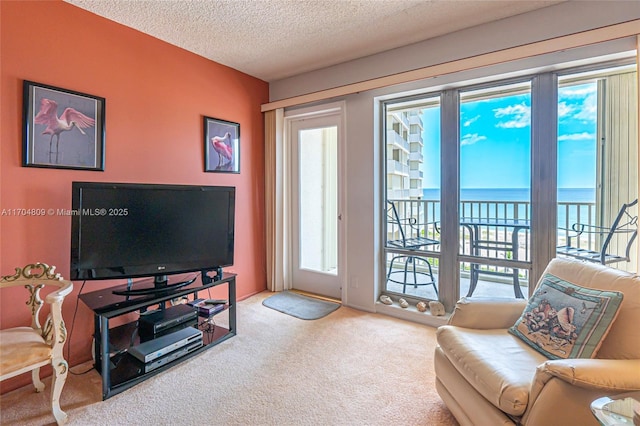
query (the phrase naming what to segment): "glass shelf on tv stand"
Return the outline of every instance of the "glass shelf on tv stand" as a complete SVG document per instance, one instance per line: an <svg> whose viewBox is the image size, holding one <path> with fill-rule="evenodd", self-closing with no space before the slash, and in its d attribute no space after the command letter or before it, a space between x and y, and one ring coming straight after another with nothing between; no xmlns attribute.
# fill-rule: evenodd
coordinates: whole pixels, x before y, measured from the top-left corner
<svg viewBox="0 0 640 426"><path fill-rule="evenodd" d="M150 295L128 296L114 295L111 288L96 291L80 295L80 299L94 312L95 339L94 356L95 362L94 366L102 376L102 387L103 399L106 399L182 362L197 354L218 344L236 334L236 275L225 273L221 279L207 284L194 283L171 292ZM169 363L146 373L143 364L131 355L125 349L140 343L137 327L137 321L129 322L110 329L109 320L132 312L143 311L155 305L164 305L172 300L193 294L197 299L197 292L221 285L227 285L228 295L228 303L224 309L206 318L198 317L199 328L203 331L203 346ZM224 326L217 324L211 325L215 317L226 312L229 320Z"/></svg>

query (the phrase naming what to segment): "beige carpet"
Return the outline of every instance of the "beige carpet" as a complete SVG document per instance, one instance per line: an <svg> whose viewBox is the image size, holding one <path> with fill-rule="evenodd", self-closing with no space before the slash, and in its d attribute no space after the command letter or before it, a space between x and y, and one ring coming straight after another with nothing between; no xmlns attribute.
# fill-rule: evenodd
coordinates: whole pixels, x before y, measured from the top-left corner
<svg viewBox="0 0 640 426"><path fill-rule="evenodd" d="M95 370L82 376L69 375L61 400L62 407L69 415L70 425L406 425L458 425L435 391L433 368L434 328L375 314L366 313L344 307L319 320L304 321L265 307L260 303L272 293L264 292L239 303L238 316L238 335L217 346L106 401L101 401L100 378ZM35 425L52 424L54 420L48 408L49 382L47 378L45 393L35 394L29 386L3 395L0 399L2 425ZM76 366L73 371L82 370L84 366Z"/></svg>

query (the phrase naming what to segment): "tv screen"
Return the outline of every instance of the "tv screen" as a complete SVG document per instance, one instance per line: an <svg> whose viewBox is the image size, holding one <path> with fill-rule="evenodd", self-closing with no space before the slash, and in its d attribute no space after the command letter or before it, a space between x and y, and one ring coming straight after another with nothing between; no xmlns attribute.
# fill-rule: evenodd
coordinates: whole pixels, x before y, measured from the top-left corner
<svg viewBox="0 0 640 426"><path fill-rule="evenodd" d="M212 270L234 264L234 231L235 187L116 183L72 182L71 280L94 280L154 276L157 282L166 281L166 275L195 271Z"/></svg>

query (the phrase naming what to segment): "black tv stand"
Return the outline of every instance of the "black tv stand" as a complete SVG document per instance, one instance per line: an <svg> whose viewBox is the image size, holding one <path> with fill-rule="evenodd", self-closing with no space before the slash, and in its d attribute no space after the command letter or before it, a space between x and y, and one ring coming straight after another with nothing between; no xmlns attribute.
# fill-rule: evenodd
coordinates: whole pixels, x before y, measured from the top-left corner
<svg viewBox="0 0 640 426"><path fill-rule="evenodd" d="M171 292L185 286L192 284L198 278L196 277L190 280L170 284L169 285L165 275L163 280L158 280L158 276L154 278L154 287L150 287L137 289L133 289L131 280L127 285L127 288L123 290L114 290L112 291L114 295L126 296L159 294Z"/></svg>
<svg viewBox="0 0 640 426"><path fill-rule="evenodd" d="M219 280L203 283L191 281L179 288L158 293L130 295L126 296L114 294L114 290L118 292L126 291L126 285L82 294L78 297L94 312L94 366L102 376L102 395L103 401L115 395L212 347L236 334L236 274L224 273ZM222 311L212 314L217 315L225 313L228 315L228 327L219 325L224 323L225 317L214 326L203 316L198 327L203 333L203 346L151 371L146 372L144 366L132 355L128 353L128 349L140 343L137 320L110 328L109 320L135 312L145 312L148 308L157 306L162 310L171 300L191 295L198 299L198 292L222 285L227 285L227 303Z"/></svg>

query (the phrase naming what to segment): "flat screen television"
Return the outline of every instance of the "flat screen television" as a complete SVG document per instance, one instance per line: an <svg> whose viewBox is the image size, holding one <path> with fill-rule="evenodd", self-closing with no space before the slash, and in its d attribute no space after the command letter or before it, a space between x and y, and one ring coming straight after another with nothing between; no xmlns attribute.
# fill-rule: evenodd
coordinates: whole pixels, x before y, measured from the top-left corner
<svg viewBox="0 0 640 426"><path fill-rule="evenodd" d="M220 275L221 268L234 264L235 187L149 184L81 182L72 182L72 210L70 278L74 280L95 280L146 277L154 277L154 289L170 288L167 276L187 272L216 270ZM145 294L145 290L140 288L139 293Z"/></svg>

